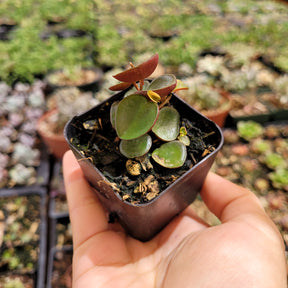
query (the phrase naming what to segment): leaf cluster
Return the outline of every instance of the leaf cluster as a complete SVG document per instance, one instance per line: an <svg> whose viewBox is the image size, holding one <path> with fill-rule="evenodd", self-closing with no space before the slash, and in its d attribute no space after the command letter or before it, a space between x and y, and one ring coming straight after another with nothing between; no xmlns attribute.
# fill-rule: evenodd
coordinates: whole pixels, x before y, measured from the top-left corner
<svg viewBox="0 0 288 288"><path fill-rule="evenodd" d="M167 168L174 168L181 167L185 162L187 153L185 144L177 138L180 131L180 116L177 110L171 106L167 105L171 92L185 88L179 80L178 82L174 75L170 74L160 76L151 81L144 80L151 75L157 67L159 56L156 54L145 62L135 67L131 63L131 68L124 71L113 76L121 82L109 88L113 91L123 90L132 87L121 101L114 102L111 106L110 113L111 123L120 139L121 139L119 148L121 153L128 158L140 157L148 153L152 145L152 137L155 136L164 143L152 152L152 158L159 164ZM154 133L151 137L150 132Z"/></svg>

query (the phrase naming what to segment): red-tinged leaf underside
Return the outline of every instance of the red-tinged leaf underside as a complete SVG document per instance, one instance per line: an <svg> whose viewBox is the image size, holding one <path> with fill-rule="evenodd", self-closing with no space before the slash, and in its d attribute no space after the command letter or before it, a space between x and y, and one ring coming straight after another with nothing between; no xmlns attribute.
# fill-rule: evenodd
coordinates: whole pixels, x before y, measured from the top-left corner
<svg viewBox="0 0 288 288"><path fill-rule="evenodd" d="M137 66L122 72L113 76L113 77L119 81L124 82L133 83L139 81L148 77L154 72L158 64L159 58L158 54L156 54L153 56L145 62Z"/></svg>
<svg viewBox="0 0 288 288"><path fill-rule="evenodd" d="M118 84L117 84L110 87L108 88L112 91L121 91L131 86L131 83L123 82Z"/></svg>
<svg viewBox="0 0 288 288"><path fill-rule="evenodd" d="M174 75L168 74L167 75L163 75L153 80L149 86L148 85L147 89L157 93L161 98L162 100L174 90L176 86L177 82L177 80ZM135 95L136 94L139 94L147 96L147 91L136 91Z"/></svg>

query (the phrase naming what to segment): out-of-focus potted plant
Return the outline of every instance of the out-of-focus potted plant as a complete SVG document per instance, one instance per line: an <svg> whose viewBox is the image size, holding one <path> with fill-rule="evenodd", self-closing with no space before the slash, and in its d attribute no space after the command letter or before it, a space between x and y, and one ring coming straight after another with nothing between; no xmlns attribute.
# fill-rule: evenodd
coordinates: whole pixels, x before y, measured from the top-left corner
<svg viewBox="0 0 288 288"><path fill-rule="evenodd" d="M67 87L76 87L84 91L92 91L94 92L99 90L101 86L103 78L103 72L100 68L96 67L89 67L85 68L80 66L72 66L74 67L69 67L49 72L45 78L47 84L47 88L48 92L53 91L60 88Z"/></svg>
<svg viewBox="0 0 288 288"><path fill-rule="evenodd" d="M232 101L229 93L222 89L217 88L212 85L206 77L199 75L201 76L190 77L186 79L182 79L189 89L187 90L182 90L176 93L189 104L199 111L204 115L216 123L219 127L223 127L225 123L227 117L232 106Z"/></svg>
<svg viewBox="0 0 288 288"><path fill-rule="evenodd" d="M78 114L88 109L91 105L95 105L98 101L93 96L92 92L81 92L78 88L74 87L66 87L68 88L57 89L51 96L50 103L52 103L48 110L38 121L37 126L37 130L43 140L48 147L50 152L57 158L62 158L63 154L70 148L64 138L63 133L64 127L67 121L71 119L75 114Z"/></svg>
<svg viewBox="0 0 288 288"><path fill-rule="evenodd" d="M277 189L282 189L286 191L288 191L288 169L282 168L269 173L269 175L268 173L269 178L272 182L273 187Z"/></svg>
<svg viewBox="0 0 288 288"><path fill-rule="evenodd" d="M223 142L222 133L218 126L188 105L172 92L181 89L185 89L182 82L177 80L173 74L163 75L151 81L145 80L151 75L158 65L158 53L145 62L135 67L131 63L131 68L113 76L120 82L109 88L114 91L120 91L105 101L82 114L75 117L67 123L64 133L70 147L78 159L86 177L109 212L111 221L119 221L129 234L143 241L148 240L158 232L176 215L193 202Z"/></svg>
<svg viewBox="0 0 288 288"><path fill-rule="evenodd" d="M263 126L259 123L256 122L252 120L247 120L249 121L239 121L237 124L237 129L239 136L247 141L249 141L256 138L261 135L263 135L264 131Z"/></svg>

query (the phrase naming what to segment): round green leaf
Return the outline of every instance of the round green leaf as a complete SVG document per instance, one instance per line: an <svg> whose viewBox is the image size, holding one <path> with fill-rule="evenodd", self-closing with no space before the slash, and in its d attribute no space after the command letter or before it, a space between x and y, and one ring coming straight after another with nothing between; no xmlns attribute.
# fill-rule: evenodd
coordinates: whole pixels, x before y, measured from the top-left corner
<svg viewBox="0 0 288 288"><path fill-rule="evenodd" d="M165 143L158 148L153 151L152 156L155 162L167 168L177 168L182 166L186 160L187 154L186 146L182 143L179 141L171 141L173 142L169 142Z"/></svg>
<svg viewBox="0 0 288 288"><path fill-rule="evenodd" d="M159 115L157 120L155 124L152 129L156 136L160 138L161 140L166 141L171 141L176 139L179 133L180 125L180 117L178 112L175 108L169 107L164 107L159 111Z"/></svg>
<svg viewBox="0 0 288 288"><path fill-rule="evenodd" d="M137 138L145 134L152 128L156 121L158 115L159 109L157 104L151 101L142 95L137 95L133 94L135 95L130 95L122 99L119 104L117 109L116 118L115 128L118 135L120 139L129 140Z"/></svg>
<svg viewBox="0 0 288 288"><path fill-rule="evenodd" d="M119 101L116 101L112 103L110 110L110 121L113 128L115 129L116 119L116 112L118 107Z"/></svg>
<svg viewBox="0 0 288 288"><path fill-rule="evenodd" d="M187 135L181 136L183 135L179 136L178 135L178 140L184 144L185 146L189 146L190 144L190 139Z"/></svg>
<svg viewBox="0 0 288 288"><path fill-rule="evenodd" d="M150 149L152 145L152 139L150 135L146 134L144 134L138 138L130 140L121 140L119 148L120 148L120 150L121 154L128 158L140 157L141 156L147 154Z"/></svg>

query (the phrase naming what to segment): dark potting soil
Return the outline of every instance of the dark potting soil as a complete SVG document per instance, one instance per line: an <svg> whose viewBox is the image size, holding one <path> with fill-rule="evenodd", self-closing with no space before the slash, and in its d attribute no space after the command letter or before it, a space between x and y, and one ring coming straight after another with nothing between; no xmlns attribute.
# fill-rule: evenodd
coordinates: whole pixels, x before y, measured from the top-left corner
<svg viewBox="0 0 288 288"><path fill-rule="evenodd" d="M76 135L73 139L70 139L71 143L88 159L94 164L97 168L109 181L115 192L118 193L123 200L136 204L140 204L148 202L154 198L182 175L216 149L212 136L215 132L200 129L197 124L190 121L185 118L181 119L181 126L184 126L190 139L190 144L187 148L187 157L183 166L179 168L173 169L165 168L156 163L152 158L150 153L146 154L146 159L137 159L129 160L136 167L140 167L141 173L138 175L132 175L127 172L126 165L128 159L121 154L119 150L119 146L120 140L110 122L110 107L108 104L105 109L96 115L97 118L85 121L84 123L78 122L73 125L83 126L76 130L82 130L81 136ZM150 151L153 151L163 143L153 135L151 134L153 141Z"/></svg>

